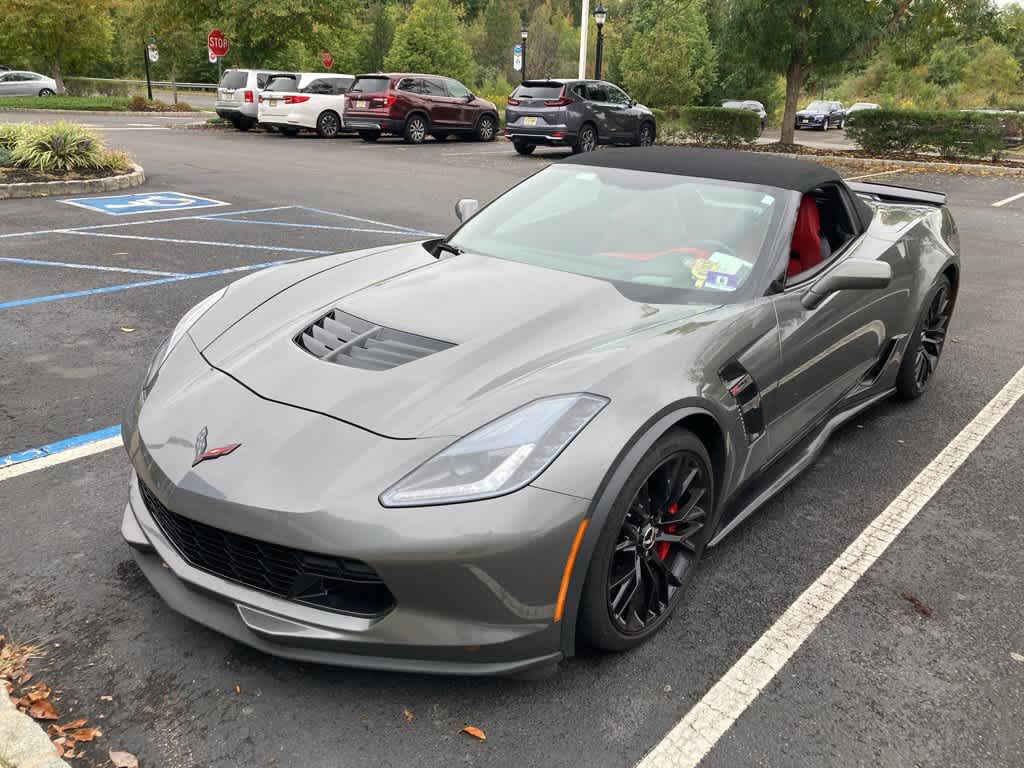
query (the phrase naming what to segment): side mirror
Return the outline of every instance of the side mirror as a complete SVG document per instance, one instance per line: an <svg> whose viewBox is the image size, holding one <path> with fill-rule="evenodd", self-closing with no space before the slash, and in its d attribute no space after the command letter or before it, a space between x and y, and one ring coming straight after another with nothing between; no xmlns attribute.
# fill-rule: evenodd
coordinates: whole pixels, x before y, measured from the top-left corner
<svg viewBox="0 0 1024 768"><path fill-rule="evenodd" d="M852 258L844 261L815 281L803 295L801 301L805 309L813 309L819 305L830 295L841 290L876 289L888 286L892 277L892 268L887 262Z"/></svg>
<svg viewBox="0 0 1024 768"><path fill-rule="evenodd" d="M473 216L480 209L480 202L476 199L464 198L459 200L455 205L455 213L460 223L464 222Z"/></svg>
<svg viewBox="0 0 1024 768"><path fill-rule="evenodd" d="M471 101L475 100L476 97L474 93L470 92L465 98L467 102L471 102Z"/></svg>

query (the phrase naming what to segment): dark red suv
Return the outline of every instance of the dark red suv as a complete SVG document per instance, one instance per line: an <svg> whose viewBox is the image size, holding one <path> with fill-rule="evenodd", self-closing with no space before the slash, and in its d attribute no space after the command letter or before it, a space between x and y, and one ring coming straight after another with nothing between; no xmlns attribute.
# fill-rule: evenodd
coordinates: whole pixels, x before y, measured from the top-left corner
<svg viewBox="0 0 1024 768"><path fill-rule="evenodd" d="M496 136L499 124L497 109L493 103L477 97L461 83L453 79L441 76L410 73L358 75L347 94L344 118L346 128L356 130L365 141L374 142L383 134L401 135L407 143L422 143L428 134L440 141L451 135L474 138L480 141L491 141Z"/></svg>

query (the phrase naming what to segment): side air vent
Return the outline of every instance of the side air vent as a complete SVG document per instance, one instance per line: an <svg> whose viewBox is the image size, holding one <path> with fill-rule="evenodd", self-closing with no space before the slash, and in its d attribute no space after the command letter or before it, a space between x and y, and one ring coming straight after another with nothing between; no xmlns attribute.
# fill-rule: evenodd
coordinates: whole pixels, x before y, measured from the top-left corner
<svg viewBox="0 0 1024 768"><path fill-rule="evenodd" d="M752 377L740 363L733 361L724 366L719 372L728 392L736 401L748 443L753 443L765 432L765 425L759 388Z"/></svg>
<svg viewBox="0 0 1024 768"><path fill-rule="evenodd" d="M386 370L456 346L451 343L380 326L335 309L314 323L295 338L297 344L311 354L325 361L370 370Z"/></svg>

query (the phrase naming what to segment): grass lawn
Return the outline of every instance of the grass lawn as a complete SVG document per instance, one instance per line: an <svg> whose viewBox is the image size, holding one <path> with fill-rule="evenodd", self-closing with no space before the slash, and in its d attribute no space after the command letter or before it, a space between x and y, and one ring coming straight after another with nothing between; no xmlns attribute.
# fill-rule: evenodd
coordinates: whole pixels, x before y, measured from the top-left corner
<svg viewBox="0 0 1024 768"><path fill-rule="evenodd" d="M55 96L45 97L25 96L23 97L8 97L0 98L0 108L21 109L51 109L74 110L107 111L127 111L129 99L124 97L90 96Z"/></svg>

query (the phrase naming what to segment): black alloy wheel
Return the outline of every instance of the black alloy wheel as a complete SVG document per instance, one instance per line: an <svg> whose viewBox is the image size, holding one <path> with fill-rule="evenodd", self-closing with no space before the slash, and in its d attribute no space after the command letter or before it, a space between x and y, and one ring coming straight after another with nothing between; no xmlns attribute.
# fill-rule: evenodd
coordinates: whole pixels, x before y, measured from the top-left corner
<svg viewBox="0 0 1024 768"><path fill-rule="evenodd" d="M581 128L576 141L572 146L572 153L576 154L594 151L597 145L597 132L593 125L588 123Z"/></svg>
<svg viewBox="0 0 1024 768"><path fill-rule="evenodd" d="M485 115L480 118L475 131L476 139L481 142L489 142L495 139L497 122L492 115Z"/></svg>
<svg viewBox="0 0 1024 768"><path fill-rule="evenodd" d="M341 122L339 116L334 111L326 111L319 116L317 123L317 133L322 138L336 138L340 132L341 126Z"/></svg>
<svg viewBox="0 0 1024 768"><path fill-rule="evenodd" d="M55 92L48 88L44 88L40 90L38 95L41 97L47 97L54 96Z"/></svg>
<svg viewBox="0 0 1024 768"><path fill-rule="evenodd" d="M421 144L424 140L427 134L427 126L425 118L417 114L411 117L407 120L403 136L406 143L417 144Z"/></svg>
<svg viewBox="0 0 1024 768"><path fill-rule="evenodd" d="M654 126L650 123L643 123L640 127L636 145L639 146L644 147L653 145L655 141L655 131Z"/></svg>
<svg viewBox="0 0 1024 768"><path fill-rule="evenodd" d="M709 458L702 442L690 431L674 430L659 440L637 467L612 510L588 571L580 611L580 630L592 645L608 650L624 650L640 644L663 625L677 605L714 529L713 477Z"/></svg>
<svg viewBox="0 0 1024 768"><path fill-rule="evenodd" d="M934 377L947 335L953 307L951 285L947 277L942 276L933 288L922 312L921 317L908 344L897 378L897 389L899 394L906 399L912 399L922 395Z"/></svg>

